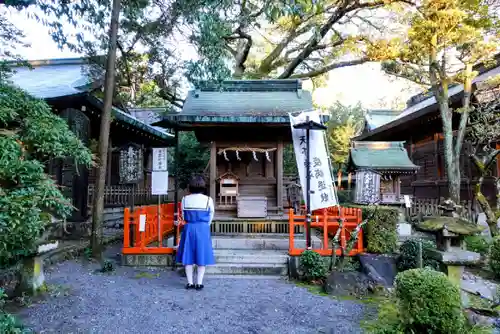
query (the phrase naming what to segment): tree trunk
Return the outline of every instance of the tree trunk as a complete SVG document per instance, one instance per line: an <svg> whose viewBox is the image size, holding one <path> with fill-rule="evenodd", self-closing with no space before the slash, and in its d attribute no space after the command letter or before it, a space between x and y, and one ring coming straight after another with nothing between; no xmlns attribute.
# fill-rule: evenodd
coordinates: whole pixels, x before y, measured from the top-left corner
<svg viewBox="0 0 500 334"><path fill-rule="evenodd" d="M444 151L445 165L447 174L449 197L455 203L460 203L460 190L461 182L459 166L459 158L455 154L453 146L452 111L448 104L448 93L447 88L443 87L443 92L441 92L442 96L438 99L439 103L440 114L442 119L443 132L444 138L443 142L444 144Z"/></svg>
<svg viewBox="0 0 500 334"><path fill-rule="evenodd" d="M485 214L487 223L489 227L492 236L498 236L499 234L498 222L499 216L499 212L493 210L489 202L482 192L482 187L484 179L491 167L495 165L496 157L500 154L500 150L496 150L480 158L476 153L470 155L471 160L479 172L480 176L478 182L475 187L475 198L482 210ZM500 182L498 178L496 179L497 193L500 186ZM497 198L497 204L498 202L498 196Z"/></svg>
<svg viewBox="0 0 500 334"><path fill-rule="evenodd" d="M101 259L102 251L103 218L104 204L104 193L107 170L107 160L109 145L109 139L111 115L115 76L116 51L120 9L121 5L121 0L113 0L110 28L109 34L110 38L107 59L104 92L104 105L101 118L99 141L99 164L96 177L97 181L95 189L92 219L92 226L91 245L93 256Z"/></svg>
<svg viewBox="0 0 500 334"><path fill-rule="evenodd" d="M489 227L491 235L494 237L499 235L498 220L497 214L493 211L486 197L483 195L481 190L484 178L485 177L481 176L478 181L475 191L475 197L478 203L482 210L485 214L487 223Z"/></svg>

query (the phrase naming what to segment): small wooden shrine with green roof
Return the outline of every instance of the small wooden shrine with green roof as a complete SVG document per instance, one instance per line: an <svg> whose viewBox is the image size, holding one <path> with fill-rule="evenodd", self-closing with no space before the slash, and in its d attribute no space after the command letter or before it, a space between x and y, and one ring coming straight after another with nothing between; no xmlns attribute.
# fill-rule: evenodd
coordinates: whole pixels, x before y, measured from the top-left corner
<svg viewBox="0 0 500 334"><path fill-rule="evenodd" d="M385 204L399 204L404 203L403 193L401 195L400 176L402 175L415 173L419 167L414 164L410 159L404 146L404 142L361 142L353 141L350 149L348 163L348 170L356 172L356 184L354 200L357 203L370 203L379 202Z"/></svg>
<svg viewBox="0 0 500 334"><path fill-rule="evenodd" d="M210 195L216 202L216 209L238 214L238 217L266 217L271 214L281 213L284 207L283 172L283 146L292 142L289 114L313 109L311 93L302 89L302 82L298 80L232 80L219 83L204 82L189 92L181 112L164 116L162 120L154 124L166 128L172 128L176 131L194 131L199 142L210 147L210 171L207 177L209 181ZM227 200L228 194L219 188L229 181L237 191L234 195L234 200ZM234 175L234 178L225 178L224 175Z"/></svg>

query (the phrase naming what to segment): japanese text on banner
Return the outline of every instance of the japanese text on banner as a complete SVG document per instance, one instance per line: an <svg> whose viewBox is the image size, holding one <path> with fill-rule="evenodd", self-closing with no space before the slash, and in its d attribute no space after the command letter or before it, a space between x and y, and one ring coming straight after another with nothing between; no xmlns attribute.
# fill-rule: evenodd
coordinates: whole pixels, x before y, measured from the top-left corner
<svg viewBox="0 0 500 334"><path fill-rule="evenodd" d="M311 210L315 210L329 207L337 205L337 197L333 185L325 142L323 135L323 131L317 130L310 130L310 175L310 187L311 193L310 197L311 201L310 205ZM307 195L306 188L307 160L306 156L307 152L306 130L293 128L294 124L299 124L305 122L308 115L310 121L320 123L320 115L318 111L312 112L304 112L295 117L290 115L293 143L301 185L303 192L304 200Z"/></svg>

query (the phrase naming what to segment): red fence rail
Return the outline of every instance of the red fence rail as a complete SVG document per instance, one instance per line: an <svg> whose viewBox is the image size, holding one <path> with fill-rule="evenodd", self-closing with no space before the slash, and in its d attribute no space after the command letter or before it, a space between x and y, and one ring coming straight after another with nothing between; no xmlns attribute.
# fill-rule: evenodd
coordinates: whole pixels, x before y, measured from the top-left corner
<svg viewBox="0 0 500 334"><path fill-rule="evenodd" d="M123 254L172 254L175 248L163 245L164 238L174 234L177 228L177 240L174 241L177 246L180 235L180 231L181 223L176 227L174 224L174 203L167 203L169 204L154 205L139 207L132 211L126 207L124 211L124 243L122 251ZM141 215L145 221L144 227L141 232ZM180 212L180 203L178 203Z"/></svg>
<svg viewBox="0 0 500 334"><path fill-rule="evenodd" d="M336 255L341 255L342 249L346 249L347 241L351 238L351 234L362 221L362 211L358 208L330 207L331 208L314 211L311 217L311 228L322 230L322 247L317 249L313 248L312 250L324 256L331 255L334 250L329 239L336 234L340 225L338 220L343 219L342 229L340 233L340 247L335 249ZM297 215L290 208L289 213L290 234L289 239L289 255L294 256L299 256L307 249L303 248L295 248L295 226L303 226L304 230L306 229L306 216L301 214ZM355 244L351 251L346 255L351 256L364 252L363 241L363 231L360 230Z"/></svg>

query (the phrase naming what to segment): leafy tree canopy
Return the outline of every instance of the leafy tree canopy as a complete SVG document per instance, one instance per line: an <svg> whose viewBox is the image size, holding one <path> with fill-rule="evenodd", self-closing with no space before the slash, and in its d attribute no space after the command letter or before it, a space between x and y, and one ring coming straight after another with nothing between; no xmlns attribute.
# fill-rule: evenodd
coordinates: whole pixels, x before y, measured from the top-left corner
<svg viewBox="0 0 500 334"><path fill-rule="evenodd" d="M64 120L53 114L50 108L44 101L33 98L25 92L10 85L4 81L0 81L0 240L0 267L8 264L17 256L29 254L33 251L37 241L46 226L50 221L48 213L63 217L69 215L73 209L71 203L63 196L55 182L44 171L44 163L53 158L60 158L71 157L78 163L89 165L93 162L91 153L70 130Z"/></svg>

